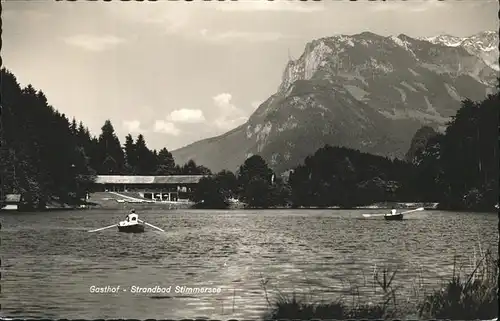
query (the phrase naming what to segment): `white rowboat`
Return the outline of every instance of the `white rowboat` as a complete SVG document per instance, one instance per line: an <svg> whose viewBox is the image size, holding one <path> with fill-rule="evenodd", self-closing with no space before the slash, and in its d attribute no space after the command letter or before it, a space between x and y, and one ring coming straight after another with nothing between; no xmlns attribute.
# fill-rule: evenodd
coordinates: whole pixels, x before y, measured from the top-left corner
<svg viewBox="0 0 500 321"><path fill-rule="evenodd" d="M406 214L419 211L423 211L424 209L423 207L415 209L394 214L361 214L365 217L371 217L382 216L387 220L402 220L403 218L403 214Z"/></svg>
<svg viewBox="0 0 500 321"><path fill-rule="evenodd" d="M103 230L114 227L117 227L119 232L132 233L141 233L145 232L145 225L149 226L163 232L166 232L160 228L139 219L137 214L133 213L126 216L128 217L123 221L121 221L117 224L115 224L101 228L93 230L87 232L95 232Z"/></svg>

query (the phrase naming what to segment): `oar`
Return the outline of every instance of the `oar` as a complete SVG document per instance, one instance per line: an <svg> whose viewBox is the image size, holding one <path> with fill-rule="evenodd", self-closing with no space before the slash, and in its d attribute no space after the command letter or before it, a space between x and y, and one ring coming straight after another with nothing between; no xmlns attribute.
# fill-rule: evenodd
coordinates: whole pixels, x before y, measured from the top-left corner
<svg viewBox="0 0 500 321"><path fill-rule="evenodd" d="M106 227L105 227L93 230L87 231L90 232L94 232L110 228L115 227L119 224L114 224Z"/></svg>
<svg viewBox="0 0 500 321"><path fill-rule="evenodd" d="M138 220L138 221L147 225L154 228L159 230L163 232L165 232L164 230L160 228L146 222L141 220Z"/></svg>
<svg viewBox="0 0 500 321"><path fill-rule="evenodd" d="M380 216L384 216L388 214L361 214L365 217Z"/></svg>
<svg viewBox="0 0 500 321"><path fill-rule="evenodd" d="M405 214L417 211L421 211L425 209L423 207L399 213L397 213L394 215L398 215ZM382 216L390 216L394 214L391 214L361 214L365 217Z"/></svg>
<svg viewBox="0 0 500 321"><path fill-rule="evenodd" d="M424 209L425 208L422 207L412 210L407 211L399 213L400 214L405 214L418 211L423 211Z"/></svg>

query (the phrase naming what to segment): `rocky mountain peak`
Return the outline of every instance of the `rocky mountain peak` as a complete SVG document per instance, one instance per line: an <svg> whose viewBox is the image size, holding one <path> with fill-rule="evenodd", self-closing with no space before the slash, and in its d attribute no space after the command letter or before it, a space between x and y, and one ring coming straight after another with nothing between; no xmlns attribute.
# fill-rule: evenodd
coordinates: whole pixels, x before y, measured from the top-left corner
<svg viewBox="0 0 500 321"><path fill-rule="evenodd" d="M421 39L428 41L434 44L442 45L448 47L461 47L471 54L480 58L491 68L500 72L500 68L498 62L499 38L499 33L496 31L484 31L468 37L458 37L447 35L440 35L432 37L422 38Z"/></svg>
<svg viewBox="0 0 500 321"><path fill-rule="evenodd" d="M259 106L247 123L221 136L202 141L173 152L177 162L185 162L190 158L216 171L223 168L234 170L250 155L260 154L278 171L289 169L324 145L343 146L378 155L393 157L404 157L409 148L414 133L421 127L425 125L442 131L451 116L455 115L463 98L479 100L494 89L498 72L498 48L492 49L493 43L498 44L498 33L486 32L464 38L445 35L429 38L413 38L402 33L397 36L382 36L368 32L353 35L336 35L310 41L299 58L287 62L282 77L282 81L276 93Z"/></svg>
<svg viewBox="0 0 500 321"><path fill-rule="evenodd" d="M292 84L299 80L310 80L318 76L328 79L343 73L360 76L365 69L372 73L376 70L381 73L389 73L398 68L395 63L408 63L400 60L412 59L439 69L446 73L456 70L460 74L472 74L477 80L482 78L478 76L486 66L498 71L498 47L498 33L490 32L485 32L466 38L461 38L448 35L443 35L427 38L413 38L404 34L396 36L383 37L369 32L353 35L337 35L314 40L306 44L303 54L297 59L289 61L286 66L282 76L282 80L277 93L286 94ZM467 66L463 64L459 66L460 61L471 56L480 57L484 65ZM447 47L439 50L429 45L429 42Z"/></svg>

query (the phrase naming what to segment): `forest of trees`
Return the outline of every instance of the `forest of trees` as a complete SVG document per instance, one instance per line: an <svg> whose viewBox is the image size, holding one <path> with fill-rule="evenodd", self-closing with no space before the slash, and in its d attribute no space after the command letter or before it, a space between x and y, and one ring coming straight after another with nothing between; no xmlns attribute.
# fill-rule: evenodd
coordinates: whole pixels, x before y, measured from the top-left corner
<svg viewBox="0 0 500 321"><path fill-rule="evenodd" d="M239 168L235 174L230 171L225 170L211 176L202 178L195 191L194 200L199 207L208 208L225 208L229 206L229 198L236 198L253 208L266 208L276 206L284 206L289 203L290 190L288 185L282 178L277 176L268 166L264 159L258 155L253 155L246 160Z"/></svg>
<svg viewBox="0 0 500 321"><path fill-rule="evenodd" d="M181 175L210 174L210 170L191 161L182 166L176 165L171 153L165 147L159 151L148 149L143 135L138 135L135 140L130 134L126 136L123 146L116 135L111 121L106 120L98 137L93 137L83 123L68 119L65 114L61 114L49 105L43 92L35 90L31 85L21 88L14 75L4 68L0 71L2 91L0 169L2 196L8 193L21 194L28 207L43 209L50 201L65 204L75 204L84 198L90 184L97 174L162 175L176 174Z"/></svg>
<svg viewBox="0 0 500 321"><path fill-rule="evenodd" d="M438 133L428 128L418 131L406 160L394 160L340 147L325 146L306 158L303 163L284 175L274 172L262 157L255 155L248 158L236 172L224 171L212 175L209 169L192 161L180 166L176 164L170 152L164 148L158 151L149 149L142 134L135 138L128 134L122 144L116 135L111 121L106 120L98 137L93 137L83 123L69 119L49 105L43 93L30 85L22 89L13 74L2 68L2 97L0 171L2 194L15 193L23 195L24 201L34 208L44 208L47 203L55 201L74 205L84 198L90 184L97 174L160 175L207 175L197 186L193 199L199 208L227 208L232 198L236 198L253 208L286 207L322 207L339 206L345 208L372 204L378 202L437 202L445 209L490 210L498 203L498 123L499 93L487 96L482 102L464 100L460 109L450 122L445 133Z"/></svg>
<svg viewBox="0 0 500 321"><path fill-rule="evenodd" d="M498 180L499 157L498 153L499 135L500 79L496 94L488 95L483 101L475 102L467 99L462 102L462 106L449 124L444 134L437 134L429 139L425 147L418 150L412 162L414 169L414 187L421 199L439 202L442 208L453 209L490 210L497 204L499 199Z"/></svg>

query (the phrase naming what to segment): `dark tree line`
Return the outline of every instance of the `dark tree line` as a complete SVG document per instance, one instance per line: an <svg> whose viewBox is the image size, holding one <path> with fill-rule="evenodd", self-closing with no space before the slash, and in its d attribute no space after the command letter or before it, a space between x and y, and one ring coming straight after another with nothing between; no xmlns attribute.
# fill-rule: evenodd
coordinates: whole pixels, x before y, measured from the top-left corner
<svg viewBox="0 0 500 321"><path fill-rule="evenodd" d="M90 184L97 174L132 175L208 175L200 181L193 198L199 207L218 208L228 207L230 199L237 198L251 207L264 208L277 206L310 207L340 206L345 208L389 201L404 201L439 202L441 207L451 209L490 210L498 201L498 121L499 93L491 95L479 103L464 99L460 109L441 135L428 128L423 128L417 132L405 161L390 159L340 147L325 146L306 158L302 164L283 175L274 172L261 156L255 155L247 159L235 173L226 170L211 176L210 170L191 161L181 166L176 164L170 152L164 148L158 151L149 149L143 135L126 136L123 145L116 135L110 120L105 121L99 136L94 137L83 124L60 113L49 105L43 93L29 85L22 89L13 74L2 68L0 173L2 193L19 193L30 207L43 208L50 202L73 204L84 198Z"/></svg>
<svg viewBox="0 0 500 321"><path fill-rule="evenodd" d="M203 166L197 165L192 159L182 166L176 165L172 155L165 147L158 151L149 149L143 135L139 134L135 140L130 133L125 138L123 146L115 133L111 120L107 120L101 129L101 133L98 138L92 138L95 152L91 157L95 169L98 174L105 175L208 175L211 173L209 169Z"/></svg>
<svg viewBox="0 0 500 321"><path fill-rule="evenodd" d="M498 92L487 97L482 102L474 102L468 99L463 101L461 108L450 122L444 134L437 134L430 138L426 146L418 151L413 160L415 168L415 184L421 191L420 197L424 200L429 200L440 202L441 207L453 209L489 210L498 202L499 195L498 186L498 166L499 162L498 153L498 124L500 100Z"/></svg>
<svg viewBox="0 0 500 321"><path fill-rule="evenodd" d="M98 137L93 137L83 124L62 114L49 105L43 92L36 90L31 85L21 88L14 75L3 68L1 72L1 120L0 173L2 198L8 193L21 194L26 207L44 209L47 204L54 202L65 204L77 204L84 198L92 182L97 174L163 175L176 174L182 175L209 174L210 170L191 161L182 166L176 165L170 152L165 148L158 151L148 149L144 136L140 135L134 140L131 135L127 135L123 147L115 133L113 126L109 120L105 122Z"/></svg>
<svg viewBox="0 0 500 321"><path fill-rule="evenodd" d="M298 166L290 176L290 184L292 191L292 198L294 206L318 206L322 207L337 206L348 208L386 201L411 200L411 194L409 190L409 174L412 166L400 160L390 160L386 158L369 154L346 148L338 147L332 147L328 145L318 150L313 156L307 157L302 165Z"/></svg>
<svg viewBox="0 0 500 321"><path fill-rule="evenodd" d="M225 208L229 206L228 200L232 198L237 198L248 206L255 208L266 208L276 206L285 206L289 204L289 198L290 194L289 187L282 178L276 175L269 167L263 158L257 154L248 158L239 168L236 174L226 170L220 172L214 175L208 177L202 178L196 189L193 200L201 207L214 208Z"/></svg>
<svg viewBox="0 0 500 321"><path fill-rule="evenodd" d="M46 204L54 200L66 203L82 197L85 193L88 184L95 172L90 166L87 147L88 141L84 139L81 132L78 136L72 132L68 118L49 105L45 96L41 91L37 91L30 84L25 88L21 88L13 74L2 68L1 73L2 97L1 124L0 173L3 195L9 192L22 194L25 201L33 207L44 208Z"/></svg>
<svg viewBox="0 0 500 321"><path fill-rule="evenodd" d="M229 206L228 198L238 198L248 206L254 208L261 208L289 206L296 207L321 207L340 206L346 208L378 202L404 199L411 200L412 194L409 188L411 177L412 165L398 160L393 161L382 157L376 156L345 148L333 147L327 145L305 159L304 164L300 165L290 172L288 176L277 176L261 156L255 155L247 159L239 168L235 174L228 171L223 171L210 177L203 178L196 190L194 200L202 206L216 208L223 208Z"/></svg>

